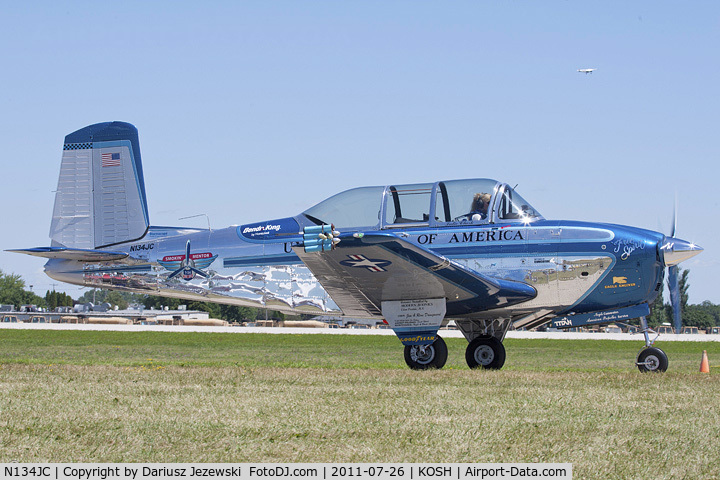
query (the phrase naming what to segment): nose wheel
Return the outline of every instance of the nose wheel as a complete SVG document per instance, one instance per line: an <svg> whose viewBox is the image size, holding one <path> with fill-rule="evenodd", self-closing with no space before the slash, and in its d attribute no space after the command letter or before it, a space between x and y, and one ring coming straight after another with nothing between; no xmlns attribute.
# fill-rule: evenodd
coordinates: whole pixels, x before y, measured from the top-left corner
<svg viewBox="0 0 720 480"><path fill-rule="evenodd" d="M665 372L669 364L668 358L664 351L658 348L653 346L654 342L657 338L650 340L649 332L656 333L649 328L645 317L640 317L641 330L645 339L645 348L641 350L637 357L636 364L639 370L644 373L649 372Z"/></svg>
<svg viewBox="0 0 720 480"><path fill-rule="evenodd" d="M668 358L664 351L655 347L651 347L645 348L638 354L636 364L641 372L665 372L668 367Z"/></svg>
<svg viewBox="0 0 720 480"><path fill-rule="evenodd" d="M445 342L439 335L436 335L436 340L430 345L406 345L404 351L404 357L407 365L414 370L440 369L444 366L447 360L448 352Z"/></svg>
<svg viewBox="0 0 720 480"><path fill-rule="evenodd" d="M501 368L504 364L506 356L505 349L502 343L496 337L478 337L470 342L466 350L466 362L471 369L478 368L497 370Z"/></svg>

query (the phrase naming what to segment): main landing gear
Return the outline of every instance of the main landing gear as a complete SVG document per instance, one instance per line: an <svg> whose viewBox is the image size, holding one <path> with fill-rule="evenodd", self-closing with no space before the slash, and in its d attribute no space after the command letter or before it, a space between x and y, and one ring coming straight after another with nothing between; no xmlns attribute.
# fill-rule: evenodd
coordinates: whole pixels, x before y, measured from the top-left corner
<svg viewBox="0 0 720 480"><path fill-rule="evenodd" d="M636 363L639 370L644 373L647 372L664 372L667 370L669 362L667 356L663 350L653 346L654 342L657 338L657 337L651 341L649 336L649 332L654 332L649 328L645 317L640 317L641 329L645 339L645 347L639 352Z"/></svg>
<svg viewBox="0 0 720 480"><path fill-rule="evenodd" d="M468 365L471 369L478 368L497 370L504 366L506 355L505 349L501 341L494 337L478 337L471 341L466 349L465 357Z"/></svg>
<svg viewBox="0 0 720 480"><path fill-rule="evenodd" d="M501 318L493 320L483 320L469 319L462 321L456 321L457 326L469 343L466 349L465 358L468 365L471 369L480 368L490 370L498 370L503 367L506 357L506 352L502 340L510 326L510 320ZM434 343L426 346L417 345L405 346L404 355L406 363L413 370L441 369L446 363L448 352L445 342L438 334Z"/></svg>
<svg viewBox="0 0 720 480"><path fill-rule="evenodd" d="M473 369L478 368L493 370L498 370L504 365L506 356L505 349L501 341L494 337L478 337L469 343L465 356L468 366ZM447 361L448 351L445 341L438 335L434 343L430 345L417 345L405 346L404 355L406 363L413 370L441 369Z"/></svg>
<svg viewBox="0 0 720 480"><path fill-rule="evenodd" d="M447 360L448 352L445 341L437 334L436 339L431 345L406 345L404 351L404 356L406 363L410 368L415 370L438 369L442 368L445 364Z"/></svg>

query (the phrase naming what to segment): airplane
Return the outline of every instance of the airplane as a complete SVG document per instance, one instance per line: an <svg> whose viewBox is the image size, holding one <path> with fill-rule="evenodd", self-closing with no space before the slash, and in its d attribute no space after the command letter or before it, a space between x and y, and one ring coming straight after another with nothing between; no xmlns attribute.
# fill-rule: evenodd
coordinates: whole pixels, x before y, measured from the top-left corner
<svg viewBox="0 0 720 480"><path fill-rule="evenodd" d="M578 221L547 220L510 185L491 179L465 179L354 188L334 195L294 216L215 229L154 226L150 225L137 129L127 122L105 122L84 127L66 136L50 231L51 246L10 251L48 258L44 271L55 280L81 286L277 310L292 314L319 314L383 320L403 343L405 361L411 369L443 368L449 352L437 330L453 320L468 342L464 358L470 368L500 369L507 359L503 341L509 329L530 329L547 324L562 329L619 322L639 317L645 344L634 362L641 372L663 372L669 367L667 355L653 343L646 319L649 306L662 289L665 270L704 251L693 243L657 232L628 226Z"/></svg>
<svg viewBox="0 0 720 480"><path fill-rule="evenodd" d="M594 71L598 69L596 68L585 68L581 69L576 70L581 73L590 74Z"/></svg>

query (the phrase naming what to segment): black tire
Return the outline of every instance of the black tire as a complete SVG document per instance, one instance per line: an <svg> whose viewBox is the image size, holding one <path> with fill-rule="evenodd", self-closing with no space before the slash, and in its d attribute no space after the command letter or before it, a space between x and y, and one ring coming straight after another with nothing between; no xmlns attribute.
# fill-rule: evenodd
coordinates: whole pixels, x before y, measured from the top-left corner
<svg viewBox="0 0 720 480"><path fill-rule="evenodd" d="M667 370L669 363L667 356L661 349L654 347L649 347L642 350L637 357L637 365L639 370L644 373L651 372L664 372Z"/></svg>
<svg viewBox="0 0 720 480"><path fill-rule="evenodd" d="M484 369L499 370L505 364L506 354L505 349L501 341L494 337L479 337L470 342L466 350L466 362L471 369L480 367Z"/></svg>
<svg viewBox="0 0 720 480"><path fill-rule="evenodd" d="M445 341L438 335L433 344L425 346L424 353L420 345L411 345L405 346L404 357L407 365L414 370L441 369L446 363L448 355L447 347Z"/></svg>

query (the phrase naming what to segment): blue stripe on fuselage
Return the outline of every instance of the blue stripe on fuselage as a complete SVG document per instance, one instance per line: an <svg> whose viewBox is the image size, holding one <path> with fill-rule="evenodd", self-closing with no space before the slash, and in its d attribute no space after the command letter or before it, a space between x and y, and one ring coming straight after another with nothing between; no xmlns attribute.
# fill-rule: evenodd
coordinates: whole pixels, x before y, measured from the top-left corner
<svg viewBox="0 0 720 480"><path fill-rule="evenodd" d="M291 265L302 264L302 261L293 253L288 254L268 255L245 257L237 257L225 258L223 261L223 267L227 268L236 267L256 266L277 265Z"/></svg>

